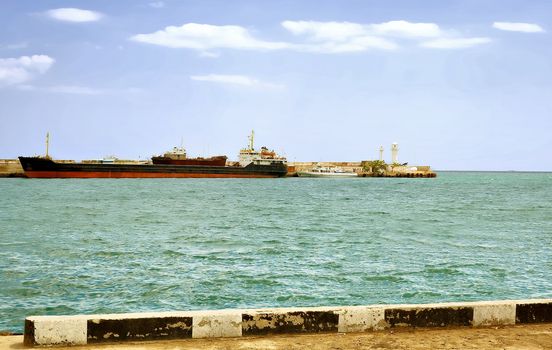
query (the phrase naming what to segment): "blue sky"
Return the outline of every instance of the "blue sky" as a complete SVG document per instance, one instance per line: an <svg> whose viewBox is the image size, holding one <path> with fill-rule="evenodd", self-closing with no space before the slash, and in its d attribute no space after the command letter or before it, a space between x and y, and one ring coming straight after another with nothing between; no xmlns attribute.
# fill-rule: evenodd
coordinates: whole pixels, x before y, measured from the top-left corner
<svg viewBox="0 0 552 350"><path fill-rule="evenodd" d="M258 146L266 145L286 155L290 161L349 161L378 158L378 146L384 145L388 161L391 142L400 143L399 161L432 166L437 169L510 170L552 170L552 40L552 1L473 0L457 1L172 1L5 1L0 2L0 159L43 153L45 132L51 132L51 154L58 159L93 159L111 155L129 159L146 158L184 142L190 156L225 154L236 160L239 149L247 144L247 134L254 128Z"/></svg>

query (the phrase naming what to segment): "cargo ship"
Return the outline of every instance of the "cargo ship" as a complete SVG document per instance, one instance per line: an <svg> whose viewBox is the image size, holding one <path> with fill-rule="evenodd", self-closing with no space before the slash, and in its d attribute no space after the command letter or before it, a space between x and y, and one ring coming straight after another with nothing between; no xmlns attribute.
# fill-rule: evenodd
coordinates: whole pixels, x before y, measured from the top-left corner
<svg viewBox="0 0 552 350"><path fill-rule="evenodd" d="M253 145L254 135L252 131L247 148L240 150L239 161L228 165L219 165L220 159L216 162L212 161L200 165L192 164L183 165L176 163L165 164L161 163L135 164L101 163L56 161L51 159L47 152L45 157L18 157L22 166L26 177L31 178L269 178L282 177L287 174L287 159L279 156L273 151L269 151L266 147L256 150ZM226 156L218 156L223 158L226 164Z"/></svg>

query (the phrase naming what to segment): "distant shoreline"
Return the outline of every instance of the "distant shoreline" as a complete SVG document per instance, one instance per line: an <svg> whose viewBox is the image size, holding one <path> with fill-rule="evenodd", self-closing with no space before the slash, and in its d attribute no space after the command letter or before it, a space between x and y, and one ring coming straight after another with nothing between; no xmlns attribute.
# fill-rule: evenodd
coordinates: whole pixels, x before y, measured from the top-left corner
<svg viewBox="0 0 552 350"><path fill-rule="evenodd" d="M461 172L466 173L470 172L471 173L551 173L552 175L552 170L440 170L436 169L435 172L444 173Z"/></svg>

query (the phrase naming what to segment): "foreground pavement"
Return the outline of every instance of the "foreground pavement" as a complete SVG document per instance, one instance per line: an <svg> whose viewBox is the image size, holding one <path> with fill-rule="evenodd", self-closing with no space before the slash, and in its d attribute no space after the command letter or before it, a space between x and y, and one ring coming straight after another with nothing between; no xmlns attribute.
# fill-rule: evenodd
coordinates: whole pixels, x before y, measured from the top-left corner
<svg viewBox="0 0 552 350"><path fill-rule="evenodd" d="M429 349L462 350L466 349L495 350L547 350L552 349L552 324L521 325L506 327L478 328L422 329L399 329L362 333L351 333L295 335L230 338L221 338L178 340L172 341L93 345L66 347L55 347L55 349L62 349L113 350L117 349L156 350L189 349L211 350L220 349L307 349L311 350L334 349L364 349L368 350L385 349ZM0 336L0 349L26 349L23 345L23 336Z"/></svg>

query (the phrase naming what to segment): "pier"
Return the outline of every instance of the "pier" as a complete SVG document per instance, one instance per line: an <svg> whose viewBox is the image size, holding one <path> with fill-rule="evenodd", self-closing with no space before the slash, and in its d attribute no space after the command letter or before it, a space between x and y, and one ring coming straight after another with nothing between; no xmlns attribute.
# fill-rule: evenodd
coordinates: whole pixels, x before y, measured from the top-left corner
<svg viewBox="0 0 552 350"><path fill-rule="evenodd" d="M298 171L307 171L318 166L333 168L339 168L348 171L357 173L359 177L376 177L399 178L434 178L438 175L432 170L430 166L424 165L416 165L412 166L396 164L391 165L378 161L362 161L358 162L288 162L288 177L296 177Z"/></svg>

